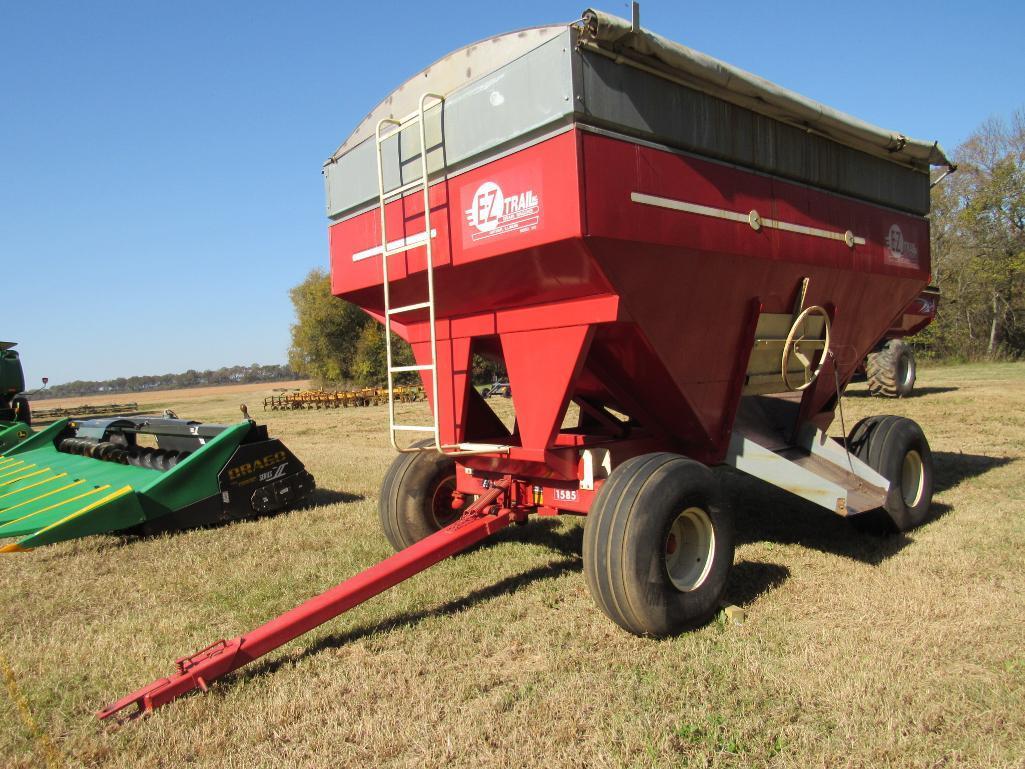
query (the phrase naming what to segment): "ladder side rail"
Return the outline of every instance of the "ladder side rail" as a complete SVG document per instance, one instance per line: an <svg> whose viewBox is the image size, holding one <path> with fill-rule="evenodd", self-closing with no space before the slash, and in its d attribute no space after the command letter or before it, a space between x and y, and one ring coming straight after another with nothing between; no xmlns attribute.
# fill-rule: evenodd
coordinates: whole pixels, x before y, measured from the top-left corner
<svg viewBox="0 0 1025 769"><path fill-rule="evenodd" d="M427 92L421 95L419 102L419 125L422 179L423 183L424 223L426 254L426 273L428 288L428 302L431 360L432 364L431 373L434 397L433 421L434 429L434 448L440 453L445 453L440 438L440 402L438 384L436 322L436 311L433 274L433 248L431 234L431 227L428 172L428 153L426 135L425 105L429 99L435 99L439 105L443 103L444 96ZM442 120L442 141L444 141L443 124Z"/></svg>
<svg viewBox="0 0 1025 769"><path fill-rule="evenodd" d="M384 302L387 382L389 393L388 409L389 415L389 437L394 450L401 451L395 440L395 408L392 394L394 387L392 350L391 345L391 320L387 244L385 200L381 130L383 126L391 124L400 126L393 134L398 135L398 140L401 144L401 122L390 118L384 118L378 122L376 133L377 168L379 185L379 210L382 245L382 275Z"/></svg>

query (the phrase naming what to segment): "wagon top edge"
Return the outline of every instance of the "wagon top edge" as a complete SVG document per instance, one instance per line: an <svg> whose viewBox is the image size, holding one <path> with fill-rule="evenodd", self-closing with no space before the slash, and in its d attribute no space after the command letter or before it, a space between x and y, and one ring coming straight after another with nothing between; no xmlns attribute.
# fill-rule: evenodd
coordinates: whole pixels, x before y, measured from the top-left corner
<svg viewBox="0 0 1025 769"><path fill-rule="evenodd" d="M624 19L593 9L586 9L579 20L567 24L547 25L518 30L478 41L450 53L407 80L373 108L328 160L329 165L374 135L377 124L383 118L400 117L414 111L423 92L449 94L484 79L549 42L564 35L576 54L582 49L606 57L620 65L640 67L675 80L681 84L778 121L805 129L862 152L923 170L931 166L954 166L938 142L923 141L877 126L802 95L742 69L651 32Z"/></svg>

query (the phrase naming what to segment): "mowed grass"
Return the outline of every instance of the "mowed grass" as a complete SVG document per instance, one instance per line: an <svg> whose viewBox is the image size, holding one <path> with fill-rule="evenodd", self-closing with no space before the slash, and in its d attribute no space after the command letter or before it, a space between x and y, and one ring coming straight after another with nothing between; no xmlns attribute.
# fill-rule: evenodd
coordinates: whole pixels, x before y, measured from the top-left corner
<svg viewBox="0 0 1025 769"><path fill-rule="evenodd" d="M543 519L507 531L465 555L450 559L197 694L172 703L149 718L117 728L96 721L92 713L107 702L173 671L173 660L221 638L234 637L390 554L375 513L379 484L391 459L384 407L310 412L260 412L261 393L247 392L252 412L305 461L322 488L315 506L278 516L153 538L92 537L0 560L0 766L224 767L539 766L1021 767L1025 753L1025 365L923 368L916 397L896 402L868 397L864 385L853 385L843 403L848 427L865 414L897 412L922 423L936 455L935 519L909 535L879 539L857 533L845 521L736 474L723 473L723 485L737 513L739 547L727 599L747 611L743 626L720 620L675 639L656 641L628 636L594 608L581 573L582 519ZM181 415L211 421L236 420L239 393L183 393L166 403Z"/></svg>

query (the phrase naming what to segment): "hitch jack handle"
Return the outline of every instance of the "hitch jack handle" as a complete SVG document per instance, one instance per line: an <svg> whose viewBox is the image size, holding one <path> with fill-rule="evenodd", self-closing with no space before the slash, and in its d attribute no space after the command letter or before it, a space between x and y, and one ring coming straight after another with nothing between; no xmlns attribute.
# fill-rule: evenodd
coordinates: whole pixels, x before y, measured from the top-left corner
<svg viewBox="0 0 1025 769"><path fill-rule="evenodd" d="M117 720L129 720L145 714L197 688L206 691L211 682L239 668L450 556L460 552L506 527L514 517L513 510L495 504L510 486L510 479L502 479L472 503L455 522L246 634L231 640L220 640L193 655L176 660L177 672L118 700L96 713L100 720L117 715Z"/></svg>

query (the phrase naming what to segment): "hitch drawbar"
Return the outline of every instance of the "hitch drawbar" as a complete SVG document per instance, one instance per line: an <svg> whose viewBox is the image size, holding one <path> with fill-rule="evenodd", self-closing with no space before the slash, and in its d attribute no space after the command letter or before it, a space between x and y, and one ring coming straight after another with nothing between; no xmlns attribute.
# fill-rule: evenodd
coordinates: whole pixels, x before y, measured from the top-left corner
<svg viewBox="0 0 1025 769"><path fill-rule="evenodd" d="M496 503L510 485L510 479L503 479L467 507L459 519L448 526L248 633L232 640L221 640L193 655L176 660L177 672L170 677L161 679L109 705L97 713L98 718L105 719L119 714L119 720L127 720L147 713L197 688L206 691L211 682L239 668L450 556L460 552L504 528L513 520L515 512Z"/></svg>

